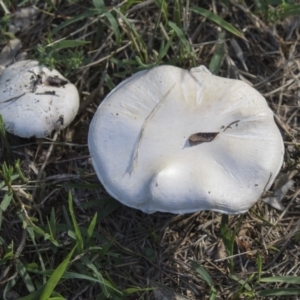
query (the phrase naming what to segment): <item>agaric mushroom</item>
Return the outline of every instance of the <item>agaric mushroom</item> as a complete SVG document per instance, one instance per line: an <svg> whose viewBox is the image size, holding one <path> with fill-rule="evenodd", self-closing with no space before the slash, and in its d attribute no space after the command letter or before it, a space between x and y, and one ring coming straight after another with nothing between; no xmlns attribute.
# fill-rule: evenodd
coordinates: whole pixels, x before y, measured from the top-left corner
<svg viewBox="0 0 300 300"><path fill-rule="evenodd" d="M272 184L282 165L284 150L282 137L274 121L273 114L264 98L253 88L244 82L215 76L202 66L187 71L173 66L159 66L146 71L139 72L120 84L107 96L98 109L90 125L88 143L93 165L100 180L109 194L124 204L148 213L159 211L179 214L205 210L210 210L230 214L238 214L246 212Z"/></svg>
<svg viewBox="0 0 300 300"><path fill-rule="evenodd" d="M2 116L6 130L9 132L19 136L28 138L34 136L39 138L50 135L53 130L60 130L66 127L74 119L79 107L79 95L76 87L65 78L56 70L51 71L46 67L39 65L37 61L20 61L6 68L0 78L0 113Z"/></svg>

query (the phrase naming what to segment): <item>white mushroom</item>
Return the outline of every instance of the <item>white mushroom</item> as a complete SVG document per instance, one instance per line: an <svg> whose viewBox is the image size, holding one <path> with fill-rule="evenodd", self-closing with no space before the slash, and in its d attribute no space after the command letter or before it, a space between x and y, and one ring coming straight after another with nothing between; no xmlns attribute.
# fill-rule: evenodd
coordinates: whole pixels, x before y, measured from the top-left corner
<svg viewBox="0 0 300 300"><path fill-rule="evenodd" d="M74 119L79 107L79 96L76 87L65 78L56 70L51 71L46 67L39 65L37 61L21 61L12 65L5 69L0 78L0 113L2 116L6 130L9 132L22 137L42 137L50 135L53 130L59 130L65 128Z"/></svg>
<svg viewBox="0 0 300 300"><path fill-rule="evenodd" d="M254 89L242 81L223 78L213 75L203 66L188 71L172 66L160 66L149 70L139 72L123 82L112 91L100 105L90 125L88 143L93 165L100 180L109 194L126 205L150 213L157 211L176 213L188 213L204 210L210 210L230 214L237 214L246 212L272 184L282 165L284 150L282 138L265 99Z"/></svg>

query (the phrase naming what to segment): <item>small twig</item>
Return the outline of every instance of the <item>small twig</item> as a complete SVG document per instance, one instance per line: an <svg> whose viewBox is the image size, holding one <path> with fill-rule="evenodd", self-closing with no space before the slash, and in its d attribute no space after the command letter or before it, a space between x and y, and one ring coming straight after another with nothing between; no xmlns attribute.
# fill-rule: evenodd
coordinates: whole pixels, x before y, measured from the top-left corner
<svg viewBox="0 0 300 300"><path fill-rule="evenodd" d="M265 239L270 233L273 229L284 216L294 201L300 193L300 187L295 193L291 200L288 204L285 209L279 217L275 223L274 225L273 223L273 227L270 227L266 234L265 234L263 238Z"/></svg>
<svg viewBox="0 0 300 300"><path fill-rule="evenodd" d="M42 174L47 164L53 150L54 144L55 143L51 143L49 147L48 151L46 155L45 161L43 163L39 171L38 178L37 178L38 180L41 179ZM58 137L59 131L56 131L53 138L53 141L56 141L57 137Z"/></svg>
<svg viewBox="0 0 300 300"><path fill-rule="evenodd" d="M289 243L293 240L290 239L299 231L300 220L299 219L295 226L295 230L294 230L286 236L285 240L286 240L279 251L278 251L276 255L273 259L266 267L267 270L269 266L273 266L275 262L286 248L288 244Z"/></svg>
<svg viewBox="0 0 300 300"><path fill-rule="evenodd" d="M101 62L107 60L119 52L125 49L131 45L132 43L132 41L130 41L112 53L104 57L103 57L96 61L89 64L83 66L78 69L83 69L88 68L92 66L100 64Z"/></svg>
<svg viewBox="0 0 300 300"><path fill-rule="evenodd" d="M11 98L0 103L1 104L8 103L6 102L17 100L21 97L25 95L27 93L22 93L21 95Z"/></svg>
<svg viewBox="0 0 300 300"><path fill-rule="evenodd" d="M214 260L214 262L218 262L226 260L232 258L241 256L247 254L254 254L258 251L255 250L251 250L253 251L248 251L240 253L225 257L226 258L222 258Z"/></svg>
<svg viewBox="0 0 300 300"><path fill-rule="evenodd" d="M51 143L49 147L48 151L46 155L46 157L40 169L37 177L37 181L39 182L42 176L44 170L47 164L51 154L53 150L54 144L55 143ZM58 137L59 131L56 131L53 138L53 141L56 141L57 137ZM36 188L33 193L32 198L35 199L36 194L37 190Z"/></svg>
<svg viewBox="0 0 300 300"><path fill-rule="evenodd" d="M235 124L241 121L239 120L231 122L228 126L227 125L223 131L224 133L229 127L231 130L231 125Z"/></svg>
<svg viewBox="0 0 300 300"><path fill-rule="evenodd" d="M74 300L75 300L80 297L80 299L82 298L80 296L85 292L86 292L87 288L88 290L90 286L88 285L86 286L77 294L76 295L76 296L71 299Z"/></svg>
<svg viewBox="0 0 300 300"><path fill-rule="evenodd" d="M274 113L274 117L276 122L281 128L289 137L293 138L293 136L290 132L289 130L289 126L287 125Z"/></svg>
<svg viewBox="0 0 300 300"><path fill-rule="evenodd" d="M81 115L81 112L85 110L90 103L92 103L99 94L101 89L103 86L107 72L107 70L105 69L102 74L100 81L98 85L88 96L86 100L81 103L78 113L78 115Z"/></svg>

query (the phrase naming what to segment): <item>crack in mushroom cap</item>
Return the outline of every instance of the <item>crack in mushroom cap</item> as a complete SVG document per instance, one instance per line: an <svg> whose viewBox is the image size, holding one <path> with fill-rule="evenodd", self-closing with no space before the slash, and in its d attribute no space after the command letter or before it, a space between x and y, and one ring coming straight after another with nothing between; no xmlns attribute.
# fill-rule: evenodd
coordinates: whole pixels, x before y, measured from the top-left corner
<svg viewBox="0 0 300 300"><path fill-rule="evenodd" d="M205 210L210 210L231 214L245 213L272 184L282 165L284 150L282 137L274 121L273 114L264 98L253 88L241 81L214 76L203 66L191 69L190 71L171 66L159 66L146 71L139 72L117 86L104 100L99 107L90 125L88 143L93 165L100 180L109 194L124 204L148 213L159 211L179 214ZM188 138L197 133L204 133L206 138L212 132L214 137L193 145Z"/></svg>
<svg viewBox="0 0 300 300"><path fill-rule="evenodd" d="M76 87L65 78L56 70L51 71L44 66L39 65L38 61L21 61L12 65L5 69L0 78L0 114L2 115L6 130L9 132L22 137L43 137L51 134L52 130L60 130L69 125L76 115L79 107L79 95Z"/></svg>

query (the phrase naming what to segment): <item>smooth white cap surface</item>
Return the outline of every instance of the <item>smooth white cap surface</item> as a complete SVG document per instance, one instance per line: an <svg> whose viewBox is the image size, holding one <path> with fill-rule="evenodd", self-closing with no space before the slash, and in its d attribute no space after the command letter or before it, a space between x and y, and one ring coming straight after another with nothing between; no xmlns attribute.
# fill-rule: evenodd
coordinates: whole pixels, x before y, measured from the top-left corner
<svg viewBox="0 0 300 300"><path fill-rule="evenodd" d="M50 135L53 130L59 130L65 128L74 119L79 107L79 95L76 87L65 78L56 70L51 71L46 67L39 65L37 61L21 61L12 65L5 69L0 78L0 114L2 115L6 130L9 132L22 137L44 137Z"/></svg>
<svg viewBox="0 0 300 300"><path fill-rule="evenodd" d="M171 66L159 66L146 71L139 72L123 82L112 91L100 105L90 125L88 143L93 165L100 180L109 194L126 205L150 213L157 211L175 213L188 213L204 210L211 210L224 213L235 214L246 212L271 185L281 167L284 153L283 141L266 101L257 91L242 81L223 78L211 74L205 67L201 66L190 71ZM192 143L189 139L197 133L215 133L212 141Z"/></svg>

